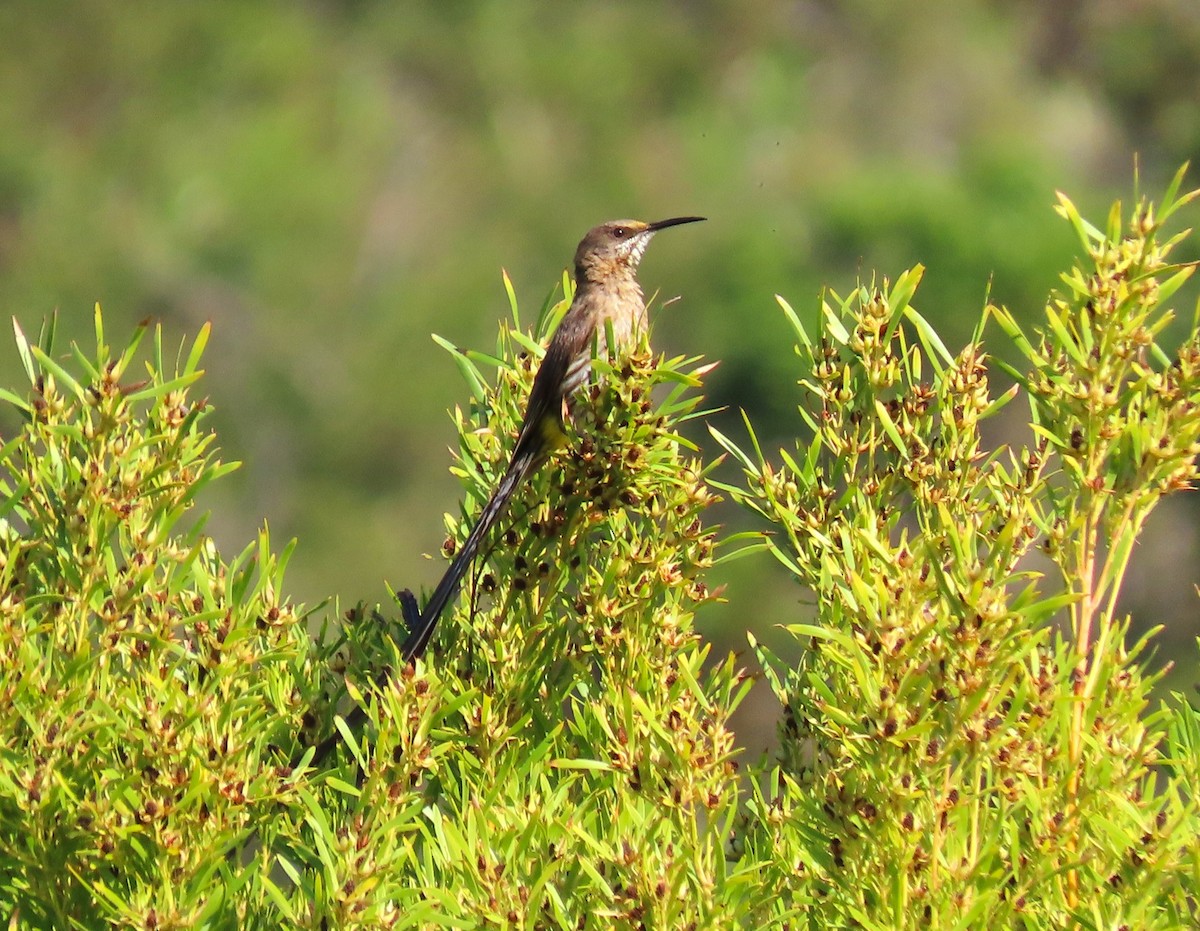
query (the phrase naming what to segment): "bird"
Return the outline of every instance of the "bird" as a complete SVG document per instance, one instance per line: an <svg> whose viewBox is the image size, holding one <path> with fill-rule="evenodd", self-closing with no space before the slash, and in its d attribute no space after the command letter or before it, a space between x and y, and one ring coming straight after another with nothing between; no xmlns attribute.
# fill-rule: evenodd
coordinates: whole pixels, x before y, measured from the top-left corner
<svg viewBox="0 0 1200 931"><path fill-rule="evenodd" d="M635 273L652 237L662 229L706 220L697 216L680 216L649 223L630 219L609 221L592 228L579 243L574 258L575 292L571 303L548 344L535 378L508 465L465 540L420 613L410 592L402 592L400 601L409 632L399 652L406 663L423 654L444 611L454 597L466 572L515 491L543 461L566 443L565 423L569 399L590 380L593 354L607 354L609 333L617 349L628 346L647 323L644 296ZM337 745L336 732L318 747L310 764L314 766ZM364 723L366 713L360 706L344 720L351 729Z"/></svg>

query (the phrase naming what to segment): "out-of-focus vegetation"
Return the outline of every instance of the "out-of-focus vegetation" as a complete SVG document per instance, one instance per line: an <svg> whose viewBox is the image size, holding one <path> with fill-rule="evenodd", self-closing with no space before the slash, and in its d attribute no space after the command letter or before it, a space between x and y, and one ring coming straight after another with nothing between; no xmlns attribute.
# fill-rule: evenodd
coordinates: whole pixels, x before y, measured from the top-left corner
<svg viewBox="0 0 1200 931"><path fill-rule="evenodd" d="M921 308L952 347L965 341L988 291L1022 320L1037 312L1077 245L1051 211L1054 188L1069 188L1088 214L1126 190L1136 151L1149 191L1200 150L1200 11L1191 0L1041 4L1029 2L721 2L541 4L518 0L466 3L130 4L7 2L0 10L0 310L35 325L56 307L67 337L86 332L94 300L103 301L115 329L152 314L178 335L214 322L209 390L226 457L247 463L219 492L212 530L228 542L247 540L265 517L278 538L301 537L290 580L298 597L383 598L383 580L415 587L435 580L443 511L455 511L456 488L447 471L453 428L444 411L464 399L453 363L429 341L435 331L462 345L485 345L507 306L498 271L506 266L525 302L551 288L585 228L615 215L707 214L713 222L654 249L643 268L647 289L685 297L656 315L655 345L722 360L708 384L713 402L746 408L768 438L794 406L787 326L770 299L773 290L796 296L925 263ZM1135 561L1127 599L1144 624L1194 617L1195 522L1178 509L1157 516ZM745 617L773 623L772 596L794 602L797 590L766 564L735 563L730 608L707 616L726 645L741 645ZM1172 564L1179 589L1138 594L1137 565ZM0 368L14 372L18 360L5 343ZM0 432L9 433L12 413L0 411Z"/></svg>

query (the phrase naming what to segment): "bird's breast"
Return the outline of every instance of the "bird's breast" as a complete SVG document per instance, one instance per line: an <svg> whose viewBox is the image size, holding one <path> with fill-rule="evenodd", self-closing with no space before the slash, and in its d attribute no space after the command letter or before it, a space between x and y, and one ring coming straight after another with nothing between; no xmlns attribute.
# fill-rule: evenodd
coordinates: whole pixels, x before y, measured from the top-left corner
<svg viewBox="0 0 1200 931"><path fill-rule="evenodd" d="M628 346L636 333L646 327L646 312L643 294L636 280L626 279L606 282L597 297L597 322L598 336L603 346L607 332L610 328L617 347Z"/></svg>

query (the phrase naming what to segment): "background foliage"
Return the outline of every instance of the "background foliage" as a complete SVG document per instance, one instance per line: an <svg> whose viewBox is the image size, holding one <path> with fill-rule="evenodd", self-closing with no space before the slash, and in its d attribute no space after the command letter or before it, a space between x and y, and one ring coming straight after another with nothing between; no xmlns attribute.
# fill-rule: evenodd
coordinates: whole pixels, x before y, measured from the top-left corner
<svg viewBox="0 0 1200 931"><path fill-rule="evenodd" d="M712 402L749 409L764 439L784 434L795 403L787 327L763 297L845 287L860 269L928 266L919 305L952 346L965 339L988 290L1022 321L1037 313L1075 244L1049 210L1055 188L1071 189L1086 214L1098 212L1127 184L1135 151L1150 190L1199 150L1200 13L1190 0L1040 4L1028 0L585 3L550 9L528 0L165 4L17 0L0 9L0 316L18 315L30 331L56 307L65 336L86 335L94 300L103 301L114 329L152 315L178 334L214 322L207 391L227 456L248 466L215 488L214 536L235 551L268 519L278 538L302 537L290 577L296 595L312 603L332 592L383 599L383 580L415 588L435 581L442 514L456 495L446 462L454 428L443 412L463 402L461 383L428 339L436 331L460 345L486 345L506 306L498 269L507 267L521 294L539 293L556 279L584 228L615 215L708 214L710 224L654 243L643 273L648 285L686 298L656 315L655 346L722 360L708 382ZM1143 625L1168 621L1166 656L1190 645L1196 539L1190 505L1157 514L1135 555L1125 601ZM796 601L792 583L759 561L743 561L718 572L735 600L706 618L719 642L738 649L748 623L770 640L769 625ZM771 715L744 736L756 748L771 739ZM9 345L0 347L0 373L16 375L19 361ZM1140 584L1142 566L1167 567L1152 586ZM0 434L13 432L12 413L0 411Z"/></svg>

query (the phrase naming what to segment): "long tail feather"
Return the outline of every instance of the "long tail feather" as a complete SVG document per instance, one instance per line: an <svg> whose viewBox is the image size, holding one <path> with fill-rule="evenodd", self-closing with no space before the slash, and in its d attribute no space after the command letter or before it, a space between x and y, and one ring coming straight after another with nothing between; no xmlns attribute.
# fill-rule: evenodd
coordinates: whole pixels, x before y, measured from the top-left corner
<svg viewBox="0 0 1200 931"><path fill-rule="evenodd" d="M445 573L421 614L415 617L415 601L409 591L401 592L403 614L410 627L409 634L402 648L402 656L407 661L420 656L426 648L441 615L457 591L460 583L489 532L503 512L512 495L541 459L541 451L537 449L525 451L518 449L505 473L476 522L463 546ZM341 742L341 731L335 730L318 745L308 765L316 768ZM357 705L344 719L346 727L352 732L358 732L366 721L366 710ZM383 685L391 671L386 669L377 676L376 685ZM293 761L294 766L299 764L302 754Z"/></svg>
<svg viewBox="0 0 1200 931"><path fill-rule="evenodd" d="M504 510L513 493L540 459L536 454L517 452L487 504L480 514L467 539L438 584L405 642L401 652L407 661L421 655L426 648L441 615L457 592L462 579L470 567L480 547Z"/></svg>

